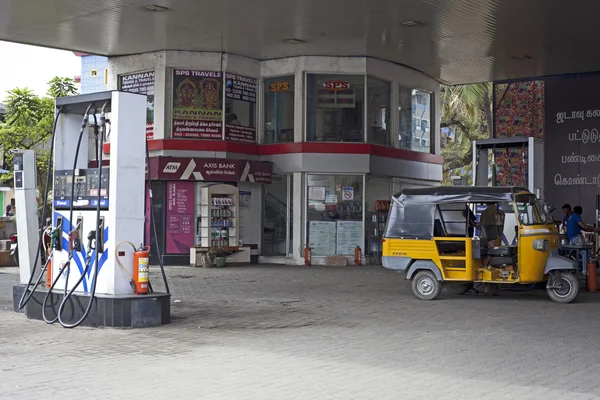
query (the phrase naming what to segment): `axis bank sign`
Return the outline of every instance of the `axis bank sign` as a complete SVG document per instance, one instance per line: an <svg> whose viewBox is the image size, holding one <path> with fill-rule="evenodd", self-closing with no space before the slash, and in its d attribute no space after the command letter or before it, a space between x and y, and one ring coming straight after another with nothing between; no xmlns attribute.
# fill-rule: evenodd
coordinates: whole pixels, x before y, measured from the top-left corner
<svg viewBox="0 0 600 400"><path fill-rule="evenodd" d="M251 182L265 184L270 184L272 175L272 163L266 162L231 159L184 158L164 157L159 157L152 160L152 178L160 180L181 180L204 181L245 182Z"/></svg>

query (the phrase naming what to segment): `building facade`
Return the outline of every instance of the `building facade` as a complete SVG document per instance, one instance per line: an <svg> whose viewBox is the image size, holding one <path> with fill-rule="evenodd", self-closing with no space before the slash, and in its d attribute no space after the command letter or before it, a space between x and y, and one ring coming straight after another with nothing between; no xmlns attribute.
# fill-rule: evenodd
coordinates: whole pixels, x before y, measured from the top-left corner
<svg viewBox="0 0 600 400"><path fill-rule="evenodd" d="M188 263L190 246L201 244L200 228L202 188L218 183L233 185L239 189L239 225L237 234L240 244L251 246L254 261L302 264L305 248L311 247L312 264L324 263L327 256L342 255L352 259L356 246L367 256L372 239L371 217L377 201L387 201L403 188L438 184L442 176L439 130L439 83L416 71L377 59L361 57L300 57L262 61L229 54L167 51L108 59L108 87L148 95L147 136L150 153L154 214L166 263ZM180 229L179 221L193 221L193 228ZM109 158L109 142L104 150Z"/></svg>
<svg viewBox="0 0 600 400"><path fill-rule="evenodd" d="M74 53L81 58L81 73L79 78L80 86L80 93L85 94L97 92L106 91L108 86L108 58L106 57L81 53Z"/></svg>

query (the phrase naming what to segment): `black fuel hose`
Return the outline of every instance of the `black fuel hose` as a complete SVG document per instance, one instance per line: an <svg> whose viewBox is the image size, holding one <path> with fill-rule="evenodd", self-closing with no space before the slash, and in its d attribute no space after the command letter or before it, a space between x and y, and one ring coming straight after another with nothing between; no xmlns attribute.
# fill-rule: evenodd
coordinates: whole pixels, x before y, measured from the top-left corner
<svg viewBox="0 0 600 400"><path fill-rule="evenodd" d="M94 303L98 277L99 263L100 254L98 250L98 242L103 237L100 233L101 225L101 202L102 162L102 158L101 154L97 154L98 188L96 210L96 229L95 234L96 246L96 255L94 265L94 272L92 280L90 298L86 309L80 319L73 323L68 323L62 320L62 314L67 303L87 274L91 265L90 259L91 253L87 260L85 268L79 279L67 295L64 296L58 310L57 317L60 324L66 328L74 328L80 325L88 316ZM108 103L105 103L102 108L100 119L100 133L96 139L99 143L98 150L102 151L104 140L104 129L106 125L105 111Z"/></svg>
<svg viewBox="0 0 600 400"><path fill-rule="evenodd" d="M88 124L88 114L93 105L94 104L89 104L82 119L81 128L79 134L72 172L72 179L69 215L69 221L70 227L69 234L70 234L79 227L76 226L73 230L73 211L74 207L75 171L77 169L77 165L81 143L86 128ZM54 319L50 320L46 318L45 313L46 306L49 298L52 294L52 291L61 276L65 272L64 270L59 273L46 294L42 306L42 316L45 322L49 324L52 324L58 321L58 312ZM64 267L66 270L65 284L63 293L63 297L67 295L70 272L70 266L73 256L73 249L69 249L69 257ZM62 231L61 231L57 240L62 240ZM79 242L82 238L78 238Z"/></svg>
<svg viewBox="0 0 600 400"><path fill-rule="evenodd" d="M18 309L22 309L29 301L37 289L43 278L43 276L47 269L48 263L48 259L33 287L30 291L30 287L33 281L38 262L43 241L44 229L44 225L46 216L47 202L50 184L50 177L52 173L54 143L57 125L58 120L62 112L62 106L57 111L54 121L52 130L50 152L48 164L48 168L46 180L46 184L43 202L41 226L35 261L33 264L29 280L18 305Z"/></svg>
<svg viewBox="0 0 600 400"><path fill-rule="evenodd" d="M161 248L160 248L158 236L157 234L156 223L154 216L153 200L152 189L151 182L152 184L151 175L150 160L149 149L147 139L146 142L146 152L148 185L150 205L150 215L153 231L154 237L156 244L158 258L161 271L165 287L166 294L170 294L170 291L165 271Z"/></svg>

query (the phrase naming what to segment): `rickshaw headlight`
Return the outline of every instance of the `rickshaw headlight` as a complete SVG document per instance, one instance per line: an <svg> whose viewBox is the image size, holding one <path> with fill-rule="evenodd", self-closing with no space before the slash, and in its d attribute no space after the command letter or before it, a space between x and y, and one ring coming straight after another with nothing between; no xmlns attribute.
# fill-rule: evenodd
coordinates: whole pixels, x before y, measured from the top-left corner
<svg viewBox="0 0 600 400"><path fill-rule="evenodd" d="M548 240L544 239L536 239L533 244L533 246L535 250L544 251L548 250L549 245Z"/></svg>

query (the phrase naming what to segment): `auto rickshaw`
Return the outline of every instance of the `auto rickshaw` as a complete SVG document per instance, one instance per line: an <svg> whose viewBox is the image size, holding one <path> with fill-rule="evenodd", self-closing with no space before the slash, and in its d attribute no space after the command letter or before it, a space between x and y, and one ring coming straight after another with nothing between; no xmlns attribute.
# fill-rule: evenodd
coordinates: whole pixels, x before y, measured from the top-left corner
<svg viewBox="0 0 600 400"><path fill-rule="evenodd" d="M501 285L533 284L545 282L548 296L556 303L571 303L578 294L577 263L558 255L559 239L558 229L547 213L544 204L526 188L513 187L440 186L405 190L393 197L383 237L382 261L384 268L405 272L406 278L410 280L413 294L421 300L433 300L439 296L444 286L453 293L462 294L473 288L474 283L485 284L486 293L497 294ZM476 215L481 212L480 221L488 206L487 221L490 213L495 215L497 239L489 240L491 228L478 224ZM511 231L514 238L510 241L505 240Z"/></svg>

